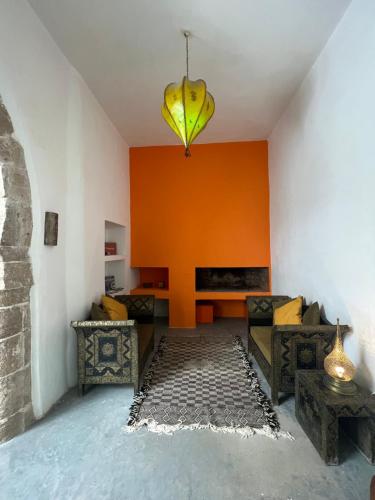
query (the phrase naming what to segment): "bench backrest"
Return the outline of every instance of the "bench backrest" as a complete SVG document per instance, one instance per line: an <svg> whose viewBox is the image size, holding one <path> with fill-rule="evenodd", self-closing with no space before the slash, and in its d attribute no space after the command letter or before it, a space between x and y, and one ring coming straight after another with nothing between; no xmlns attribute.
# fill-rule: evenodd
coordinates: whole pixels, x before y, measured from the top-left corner
<svg viewBox="0 0 375 500"><path fill-rule="evenodd" d="M122 303L126 305L128 311L128 315L130 319L135 319L139 323L152 323L154 320L155 296L151 295L118 295L114 298Z"/></svg>
<svg viewBox="0 0 375 500"><path fill-rule="evenodd" d="M249 324L255 326L272 325L273 317L273 302L290 299L290 296L280 295L273 295L271 296L250 296L246 297L247 313L248 320Z"/></svg>

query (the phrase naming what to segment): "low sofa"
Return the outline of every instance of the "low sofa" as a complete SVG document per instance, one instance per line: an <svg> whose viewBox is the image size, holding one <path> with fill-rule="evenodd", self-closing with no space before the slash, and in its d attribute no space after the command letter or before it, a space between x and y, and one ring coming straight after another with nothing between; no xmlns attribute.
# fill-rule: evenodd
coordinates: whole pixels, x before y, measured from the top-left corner
<svg viewBox="0 0 375 500"><path fill-rule="evenodd" d="M324 358L331 352L335 340L336 326L331 325L320 316L320 325L273 325L273 303L289 299L291 297L278 295L280 296L250 296L246 297L248 330L248 343L249 353L254 356L269 384L271 389L272 404L279 405L279 392L290 393L295 393L295 371L299 369L323 369ZM349 328L344 324L341 328L344 334ZM302 314L306 313L307 307L303 305Z"/></svg>
<svg viewBox="0 0 375 500"><path fill-rule="evenodd" d="M78 346L78 390L80 395L84 394L85 384L118 384L129 383L133 384L135 394L139 389L141 376L149 356L154 349L154 295L123 295L114 297L116 300L126 305L129 319L125 321L98 320L72 321L71 326L76 330Z"/></svg>

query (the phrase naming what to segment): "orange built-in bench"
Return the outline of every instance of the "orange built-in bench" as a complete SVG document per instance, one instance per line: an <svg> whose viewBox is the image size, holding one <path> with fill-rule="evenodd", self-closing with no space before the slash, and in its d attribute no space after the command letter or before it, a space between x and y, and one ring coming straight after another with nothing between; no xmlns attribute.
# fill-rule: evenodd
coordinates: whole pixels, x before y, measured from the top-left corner
<svg viewBox="0 0 375 500"><path fill-rule="evenodd" d="M246 317L246 297L250 295L269 295L270 291L263 291L259 290L253 291L217 291L213 290L205 291L199 291L195 290L193 299L196 305L196 314L197 322L209 322L205 320L201 321L198 319L202 316L204 307L210 305L213 310L213 317ZM156 299L163 300L169 300L170 296L168 268L139 268L140 284L141 285L131 290L131 294L140 295L149 294L154 295Z"/></svg>

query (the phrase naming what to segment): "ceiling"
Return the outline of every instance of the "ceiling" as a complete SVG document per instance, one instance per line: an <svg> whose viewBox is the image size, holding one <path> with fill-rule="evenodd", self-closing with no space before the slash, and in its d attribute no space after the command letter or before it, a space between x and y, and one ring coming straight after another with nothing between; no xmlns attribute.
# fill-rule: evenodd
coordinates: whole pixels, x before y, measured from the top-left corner
<svg viewBox="0 0 375 500"><path fill-rule="evenodd" d="M351 0L74 0L29 0L29 2L73 66L78 70L121 134L130 146L177 144L178 140L162 119L160 111L164 88L167 83L180 80L185 73L185 42L181 31L188 28L193 34L190 44L190 79L204 78L215 99L216 112L197 142L237 141L267 138L287 104L328 39Z"/></svg>

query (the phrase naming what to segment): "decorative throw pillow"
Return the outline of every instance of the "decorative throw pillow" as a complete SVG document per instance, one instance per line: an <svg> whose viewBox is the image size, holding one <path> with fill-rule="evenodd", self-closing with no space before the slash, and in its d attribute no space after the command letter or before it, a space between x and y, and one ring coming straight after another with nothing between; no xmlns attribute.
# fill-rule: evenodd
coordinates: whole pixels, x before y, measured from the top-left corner
<svg viewBox="0 0 375 500"><path fill-rule="evenodd" d="M320 310L318 302L314 302L308 307L303 316L302 321L303 325L315 326L320 324Z"/></svg>
<svg viewBox="0 0 375 500"><path fill-rule="evenodd" d="M302 323L302 297L300 296L291 300L287 303L279 307L275 308L274 313L274 325L297 325Z"/></svg>
<svg viewBox="0 0 375 500"><path fill-rule="evenodd" d="M273 312L274 313L276 309L290 302L295 299L288 298L286 299L284 299L272 302Z"/></svg>
<svg viewBox="0 0 375 500"><path fill-rule="evenodd" d="M128 312L126 306L118 301L110 297L102 295L102 302L104 309L109 316L110 320L117 321L128 320Z"/></svg>
<svg viewBox="0 0 375 500"><path fill-rule="evenodd" d="M100 306L95 303L92 303L90 318L94 321L107 321L109 320L109 316Z"/></svg>

